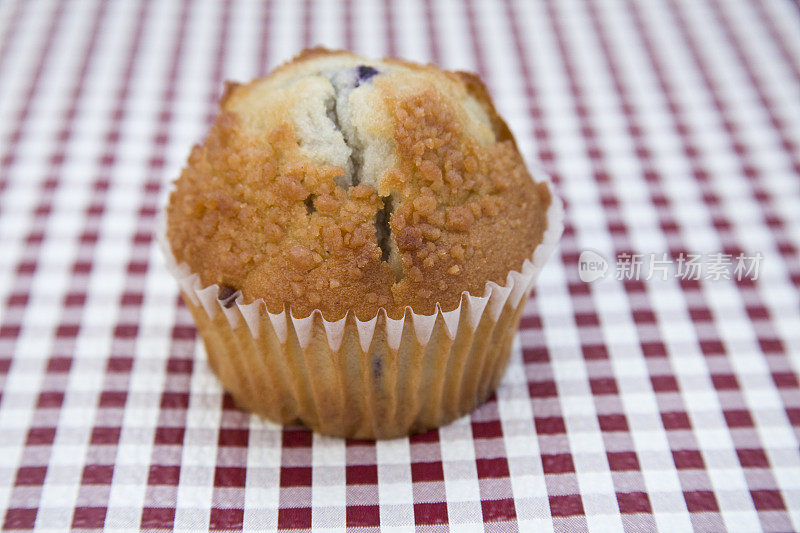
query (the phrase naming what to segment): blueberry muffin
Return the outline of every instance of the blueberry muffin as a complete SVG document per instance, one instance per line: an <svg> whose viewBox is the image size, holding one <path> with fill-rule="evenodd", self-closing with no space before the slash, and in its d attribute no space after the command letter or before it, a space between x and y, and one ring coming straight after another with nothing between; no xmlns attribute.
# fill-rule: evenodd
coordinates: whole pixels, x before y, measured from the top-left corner
<svg viewBox="0 0 800 533"><path fill-rule="evenodd" d="M502 375L525 298L538 268L535 253L545 257L558 237L560 225L547 182L532 180L506 124L497 114L483 83L474 75L395 59L371 60L345 51L307 50L266 77L243 85L228 82L215 123L203 143L194 147L166 208L167 253L174 264L214 369L240 406L282 423L301 422L324 433L367 438L393 437L438 426L470 410L493 390Z"/></svg>

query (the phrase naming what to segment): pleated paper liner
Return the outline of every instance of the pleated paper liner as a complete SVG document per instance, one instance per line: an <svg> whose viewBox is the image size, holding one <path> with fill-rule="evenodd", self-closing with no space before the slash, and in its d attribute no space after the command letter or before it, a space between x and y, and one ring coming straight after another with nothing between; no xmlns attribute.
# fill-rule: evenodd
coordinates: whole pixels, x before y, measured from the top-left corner
<svg viewBox="0 0 800 533"><path fill-rule="evenodd" d="M318 309L305 318L295 317L289 309L273 315L261 299L245 305L240 294L223 301L218 299L219 286L202 286L199 275L192 273L186 264L177 264L162 230L161 241L168 267L179 282L185 302L191 311L206 348L209 365L239 406L280 424L301 423L320 433L359 439L395 438L441 426L473 410L495 390L507 365L512 344L527 297L563 230L563 208L555 193L547 213L547 227L542 241L519 271L510 271L503 286L489 281L482 297L463 292L458 308L444 312L438 304L433 315L416 314L408 306L402 319L391 319L382 308L373 319L363 322L350 313L338 321L328 322Z"/></svg>

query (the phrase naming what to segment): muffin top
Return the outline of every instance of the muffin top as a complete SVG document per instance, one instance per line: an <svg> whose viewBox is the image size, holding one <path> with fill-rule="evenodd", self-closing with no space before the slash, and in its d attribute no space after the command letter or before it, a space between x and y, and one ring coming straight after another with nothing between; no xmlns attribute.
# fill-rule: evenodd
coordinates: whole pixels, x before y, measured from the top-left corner
<svg viewBox="0 0 800 533"><path fill-rule="evenodd" d="M437 301L445 311L458 307L463 290L481 296L488 280L503 284L510 269L518 270L543 238L550 195L546 184L532 181L508 128L495 111L487 91L477 76L394 59L372 60L347 52L314 49L305 51L267 76L244 85L228 83L214 124L204 142L195 146L172 192L167 209L167 236L174 256L199 275L204 285L220 284L220 299L230 303L240 290L246 303L261 298L272 313L290 307L295 316L305 316L319 308L327 320L339 319L351 310L361 320L371 319L382 306L393 319L402 316L407 305L418 313L433 314Z"/></svg>

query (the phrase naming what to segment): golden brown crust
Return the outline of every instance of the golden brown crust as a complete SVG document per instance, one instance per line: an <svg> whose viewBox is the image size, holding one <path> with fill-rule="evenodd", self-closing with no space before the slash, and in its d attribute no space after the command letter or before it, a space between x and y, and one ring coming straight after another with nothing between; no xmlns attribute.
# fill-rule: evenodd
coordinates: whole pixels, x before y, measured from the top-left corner
<svg viewBox="0 0 800 533"><path fill-rule="evenodd" d="M438 301L446 311L457 306L463 290L482 295L487 280L503 283L509 270L518 269L542 239L550 197L546 185L532 182L507 126L497 114L485 88L476 76L388 59L383 63L413 70L431 78L428 83L417 81L412 92L395 82L402 72L374 78L374 88L388 113L387 142L392 143L395 164L381 177L380 192L362 183L345 189L335 183L345 169L313 162L300 148L297 131L289 116L292 102L260 114L238 102L264 79L245 85L228 84L222 99L220 113L205 142L194 148L169 200L167 234L173 253L208 285L215 283L241 290L246 301L262 298L273 313L288 305L298 317L320 308L327 319L338 319L350 310L362 319L369 319L383 306L394 317L401 316L406 305L420 313L432 313ZM469 134L465 113L451 95L460 90L472 95L487 113L496 139L488 143ZM377 193L395 198L389 224L402 264L401 280L396 278L376 237L376 217L387 201ZM348 53L311 49L275 71L290 75L297 63L333 56L353 57Z"/></svg>
<svg viewBox="0 0 800 533"><path fill-rule="evenodd" d="M479 76L471 72L457 71L454 74L461 79L469 93L473 95L482 105L491 119L497 142L507 141L511 141L516 149L516 142L510 129L502 118L497 112L487 88Z"/></svg>
<svg viewBox="0 0 800 533"><path fill-rule="evenodd" d="M317 46L305 49L300 52L291 60L281 66L289 67L303 61L309 60L321 57L327 57L336 55L340 55L344 56L351 55L351 53L345 50L331 50L321 46Z"/></svg>
<svg viewBox="0 0 800 533"><path fill-rule="evenodd" d="M231 97L238 88L242 87L242 84L236 82L230 81L225 81L222 95L221 95L219 104L221 108L224 108Z"/></svg>
<svg viewBox="0 0 800 533"><path fill-rule="evenodd" d="M454 118L445 101L433 91L395 102L395 133L401 165L392 171L393 188L401 191L404 198L392 216L391 225L401 253L405 278L394 287L394 298L419 312L431 313L438 301L446 311L457 306L462 290L481 295L488 280L503 284L509 269L518 269L540 241L545 227L545 213L549 200L529 177L519 154L509 140L484 147L461 133L461 126Z"/></svg>

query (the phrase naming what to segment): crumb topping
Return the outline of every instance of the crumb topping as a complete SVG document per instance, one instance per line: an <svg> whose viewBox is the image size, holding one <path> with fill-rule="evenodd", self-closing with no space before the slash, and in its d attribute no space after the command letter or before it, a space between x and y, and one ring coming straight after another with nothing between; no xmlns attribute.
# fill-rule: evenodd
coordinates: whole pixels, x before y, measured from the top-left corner
<svg viewBox="0 0 800 533"><path fill-rule="evenodd" d="M318 308L331 321L352 310L360 319L369 319L383 306L396 319L408 305L420 313L432 313L438 301L446 311L457 306L463 290L482 295L487 280L503 283L509 270L518 269L542 239L550 197L546 184L532 181L511 138L495 125L499 119L487 98L473 90L469 92L489 115L496 138L490 143L469 133L469 118L452 92L471 85L457 76L430 66L391 65L396 72L384 75L380 64L364 65L364 59L354 55L361 90L372 90L387 115L374 117L383 142L392 149L392 165L377 177L377 183L341 184L348 168L317 162L304 153L289 109L299 104L289 99L267 113L245 113L226 104L249 86L232 87L223 98L222 109L203 144L194 147L169 201L167 235L175 256L199 274L204 284L216 283L225 288L225 301L238 290L248 302L261 297L273 313L288 305L298 317ZM405 69L430 81L409 90L398 82ZM316 54L295 61L314 61ZM292 64L279 68L285 74Z"/></svg>

